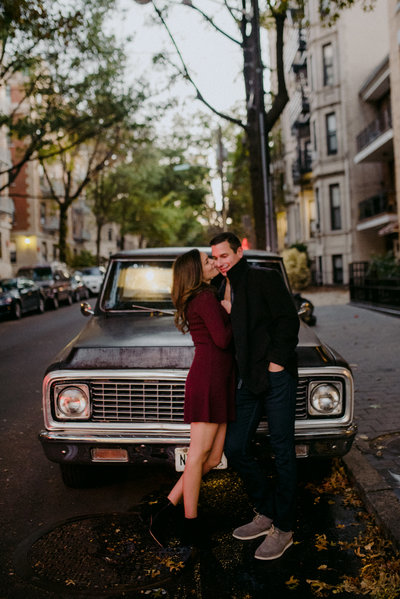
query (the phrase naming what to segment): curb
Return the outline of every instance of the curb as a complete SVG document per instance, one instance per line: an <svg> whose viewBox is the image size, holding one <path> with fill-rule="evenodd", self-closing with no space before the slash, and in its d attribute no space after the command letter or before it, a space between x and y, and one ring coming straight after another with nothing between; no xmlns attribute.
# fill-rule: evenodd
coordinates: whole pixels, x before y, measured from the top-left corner
<svg viewBox="0 0 400 599"><path fill-rule="evenodd" d="M357 448L353 446L349 453L342 458L344 464L350 479L356 486L363 500L368 511L374 514L378 523L382 528L386 536L393 544L396 550L400 552L400 502L390 486L376 470L369 464L367 460Z"/></svg>

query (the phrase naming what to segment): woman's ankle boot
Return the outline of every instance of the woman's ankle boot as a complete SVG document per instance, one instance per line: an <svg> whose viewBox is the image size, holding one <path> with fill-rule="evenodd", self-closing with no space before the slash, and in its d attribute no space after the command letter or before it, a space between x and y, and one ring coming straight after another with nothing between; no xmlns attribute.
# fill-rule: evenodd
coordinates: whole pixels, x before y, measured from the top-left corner
<svg viewBox="0 0 400 599"><path fill-rule="evenodd" d="M176 506L166 497L155 510L150 517L150 522L149 531L153 539L162 547L166 545L171 532L172 519L176 511Z"/></svg>
<svg viewBox="0 0 400 599"><path fill-rule="evenodd" d="M198 517L194 518L187 518L185 517L184 521L183 536L182 540L185 545L192 546L200 548L209 548L211 545L211 540L204 527L204 523Z"/></svg>

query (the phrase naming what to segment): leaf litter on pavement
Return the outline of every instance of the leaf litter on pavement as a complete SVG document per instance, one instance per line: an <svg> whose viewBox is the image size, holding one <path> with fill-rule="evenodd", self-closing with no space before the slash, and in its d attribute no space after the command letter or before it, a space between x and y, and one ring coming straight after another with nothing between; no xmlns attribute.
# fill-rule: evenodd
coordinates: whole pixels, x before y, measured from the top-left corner
<svg viewBox="0 0 400 599"><path fill-rule="evenodd" d="M61 527L40 540L32 547L35 575L49 577L54 567L54 581L69 591L96 590L99 596L107 590L114 593L121 589L121 597L155 599L160 596L169 599L266 599L329 597L348 599L364 596L376 599L397 599L400 595L400 557L366 510L347 477L340 460L335 460L331 469L322 476L311 469L299 477L300 497L294 543L280 559L267 562L254 559L254 550L263 539L242 542L232 538L232 529L255 517L239 477L228 470L211 472L203 481L200 497L200 512L211 539L211 548L190 553L174 537L169 547L161 549L150 540L144 518L141 525L136 516L111 514L104 518L71 523L64 531ZM65 559L67 553L70 563L77 564L76 570L55 571ZM44 546L53 537L58 550L51 553ZM144 499L142 505L150 505L155 495ZM266 473L274 480L273 468Z"/></svg>

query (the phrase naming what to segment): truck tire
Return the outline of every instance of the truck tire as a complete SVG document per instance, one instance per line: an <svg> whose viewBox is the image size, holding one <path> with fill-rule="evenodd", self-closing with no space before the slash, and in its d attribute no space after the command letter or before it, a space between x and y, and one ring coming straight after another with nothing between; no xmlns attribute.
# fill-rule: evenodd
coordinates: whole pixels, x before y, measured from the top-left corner
<svg viewBox="0 0 400 599"><path fill-rule="evenodd" d="M94 480L94 476L93 467L85 465L73 464L60 464L61 473L64 484L68 487L75 488L87 488L93 485Z"/></svg>

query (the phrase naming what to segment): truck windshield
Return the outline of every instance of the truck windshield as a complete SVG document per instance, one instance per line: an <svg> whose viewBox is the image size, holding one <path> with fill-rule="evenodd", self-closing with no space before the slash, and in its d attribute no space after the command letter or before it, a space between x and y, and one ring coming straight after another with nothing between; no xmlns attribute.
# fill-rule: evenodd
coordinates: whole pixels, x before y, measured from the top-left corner
<svg viewBox="0 0 400 599"><path fill-rule="evenodd" d="M122 261L114 263L108 277L101 302L101 309L122 311L131 310L139 310L143 307L158 309L167 308L172 308L171 292L172 280L172 261Z"/></svg>

